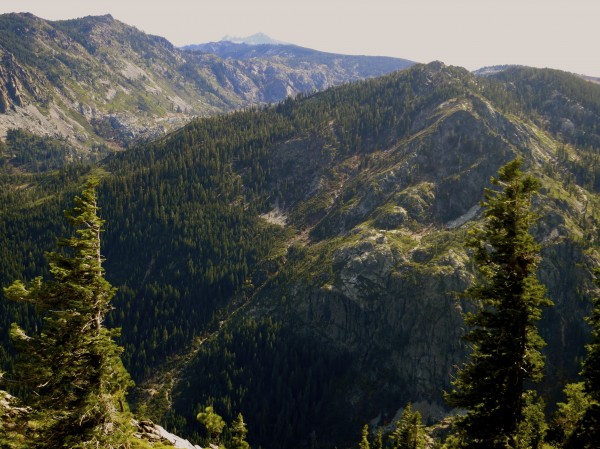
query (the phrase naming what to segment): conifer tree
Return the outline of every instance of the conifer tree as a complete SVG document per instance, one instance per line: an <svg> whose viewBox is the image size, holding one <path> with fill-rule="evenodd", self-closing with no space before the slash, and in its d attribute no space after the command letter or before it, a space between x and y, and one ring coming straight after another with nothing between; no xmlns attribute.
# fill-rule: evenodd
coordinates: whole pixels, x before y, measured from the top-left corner
<svg viewBox="0 0 600 449"><path fill-rule="evenodd" d="M247 427L244 421L243 416L240 412L235 419L232 424L231 431L232 436L231 440L231 444L229 449L250 449L250 444L246 441L247 431Z"/></svg>
<svg viewBox="0 0 600 449"><path fill-rule="evenodd" d="M421 415L419 411L413 411L411 402L404 409L399 419L396 423L395 428L390 435L391 444L393 449L425 449L425 433L423 428Z"/></svg>
<svg viewBox="0 0 600 449"><path fill-rule="evenodd" d="M568 383L562 391L566 397L567 401L557 403L557 409L553 414L550 429L546 440L552 443L557 447L566 448L572 446L568 443L575 439L578 428L581 424L582 419L590 405L588 398L584 390L584 382ZM583 449L583 445L578 445L574 447Z"/></svg>
<svg viewBox="0 0 600 449"><path fill-rule="evenodd" d="M373 440L372 449L383 449L383 431L380 427L377 431Z"/></svg>
<svg viewBox="0 0 600 449"><path fill-rule="evenodd" d="M583 369L581 373L584 379L583 389L585 394L586 409L577 427L564 446L570 449L590 449L597 448L600 441L600 296L596 296L593 301L593 309L588 321L592 329L592 339L591 343L587 345L587 356L583 364ZM600 268L595 271L596 277L595 283L600 287Z"/></svg>
<svg viewBox="0 0 600 449"><path fill-rule="evenodd" d="M27 393L25 403L33 408L30 417L35 424L31 444L35 448L77 448L90 447L115 448L124 446L131 430L129 413L125 400L125 392L133 384L120 359L122 349L113 341L118 331L106 329L103 324L105 316L111 309L110 301L116 291L104 277L100 247L100 239L103 222L99 217L95 188L97 181L89 180L80 196L75 197L73 210L65 212L67 220L75 230L74 235L59 241L59 251L47 254L53 279L45 281L40 277L27 284L17 281L5 290L5 296L11 300L33 304L43 317L43 325L39 334L29 336L16 323L12 326L11 335L19 353L14 378Z"/></svg>
<svg viewBox="0 0 600 449"><path fill-rule="evenodd" d="M218 445L220 441L220 437L222 433L225 426L225 422L221 416L215 412L213 406L206 406L203 411L199 412L197 415L197 420L205 426L207 433L209 442Z"/></svg>
<svg viewBox="0 0 600 449"><path fill-rule="evenodd" d="M535 218L531 210L531 201L540 184L539 180L520 171L523 161L519 158L500 168L498 178L492 178L492 184L501 189L486 189L483 203L485 222L483 228L474 230L468 243L481 276L464 293L475 304L475 312L465 314L465 320L470 329L465 338L472 346L471 360L458 372L453 391L446 396L450 406L467 409L466 414L458 419L456 425L463 447L493 449L523 447L524 441L539 441L538 436L519 434L528 429L543 429L542 423L523 424L529 417L537 419L542 406L528 386L528 382L541 380L544 362L540 350L544 343L537 331L536 323L541 316L541 307L551 305L536 275L540 250L529 231Z"/></svg>
<svg viewBox="0 0 600 449"><path fill-rule="evenodd" d="M361 435L361 440L359 444L359 449L370 449L370 444L368 438L369 432L369 428L367 424L365 424L362 430Z"/></svg>

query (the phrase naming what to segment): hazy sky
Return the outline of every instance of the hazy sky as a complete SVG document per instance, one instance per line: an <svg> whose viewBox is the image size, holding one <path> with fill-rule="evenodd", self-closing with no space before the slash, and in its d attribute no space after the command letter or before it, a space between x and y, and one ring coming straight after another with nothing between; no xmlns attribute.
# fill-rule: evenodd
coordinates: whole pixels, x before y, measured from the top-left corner
<svg viewBox="0 0 600 449"><path fill-rule="evenodd" d="M396 56L422 62L438 60L472 69L497 64L521 64L539 67L550 67L600 77L600 0L283 0L0 0L0 12L31 12L43 18L54 20L110 13L116 18L145 32L164 36L177 46L219 40L225 35L244 36L261 31L276 39L320 50L342 53Z"/></svg>

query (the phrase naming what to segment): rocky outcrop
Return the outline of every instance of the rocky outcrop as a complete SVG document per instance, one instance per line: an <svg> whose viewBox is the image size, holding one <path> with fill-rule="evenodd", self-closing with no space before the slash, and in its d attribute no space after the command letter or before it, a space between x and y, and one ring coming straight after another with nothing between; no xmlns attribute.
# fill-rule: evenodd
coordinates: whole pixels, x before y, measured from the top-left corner
<svg viewBox="0 0 600 449"><path fill-rule="evenodd" d="M132 423L136 429L134 437L139 439L143 439L152 442L170 443L174 448L189 449L202 449L201 446L194 445L187 440L179 437L167 431L162 427L149 420L143 420L139 421L133 420Z"/></svg>
<svg viewBox="0 0 600 449"><path fill-rule="evenodd" d="M385 285L396 262L390 246L386 244L386 236L382 233L376 233L360 240L357 244L343 246L334 252L332 264L338 279L335 285L344 296L362 306L367 306L362 302L368 299L368 293L375 286Z"/></svg>
<svg viewBox="0 0 600 449"><path fill-rule="evenodd" d="M0 390L0 446L8 448L21 447L18 443L22 444L27 437L28 430L26 417L31 410L27 407L22 407L16 398L4 391Z"/></svg>
<svg viewBox="0 0 600 449"><path fill-rule="evenodd" d="M15 110L19 107L25 106L29 101L42 102L42 98L39 79L34 80L32 76L17 60L12 53L4 53L0 51L1 58L0 69L0 113L5 113L10 110Z"/></svg>
<svg viewBox="0 0 600 449"><path fill-rule="evenodd" d="M464 289L470 276L466 263L467 259L462 249L451 249L442 255L433 253L433 249L419 244L418 236L400 235L393 232L366 231L352 243L346 244L333 252L331 263L335 278L309 289L295 285L295 314L306 319L306 325L320 335L319 340L329 342L354 355L357 376L388 397L377 399L387 404L411 401L427 401L443 406L442 391L448 388L454 367L466 354L459 343L463 330L460 304L454 295ZM357 399L357 405L368 408L373 405L365 398ZM412 244L399 246L397 239L412 240Z"/></svg>

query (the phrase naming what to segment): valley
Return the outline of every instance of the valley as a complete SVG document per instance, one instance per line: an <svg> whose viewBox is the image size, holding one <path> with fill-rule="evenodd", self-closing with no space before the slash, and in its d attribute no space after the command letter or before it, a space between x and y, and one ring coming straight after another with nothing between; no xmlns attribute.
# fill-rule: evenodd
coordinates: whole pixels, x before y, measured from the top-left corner
<svg viewBox="0 0 600 449"><path fill-rule="evenodd" d="M106 325L121 328L118 344L124 346L123 363L137 384L129 399L137 413L194 442L206 441L195 415L209 404L230 423L242 411L253 447L355 447L363 424L389 426L409 402L431 426L452 413L444 399L457 368L469 355L463 314L474 307L461 293L475 280L475 268L464 241L484 220L481 202L499 168L520 156L542 187L531 203L537 218L531 232L542 248L538 276L554 305L545 310L538 329L545 342L546 375L538 388L552 411L566 383L578 380L591 330L585 320L598 294L592 271L599 265L600 207L600 86L563 71L514 66L482 75L438 62L388 68L405 60L356 60L294 47L216 43L183 51L107 17L53 23L20 14L6 18L15 32L33 36L8 56L6 30L0 40L7 64L2 65L4 109L0 126L25 128L7 133L0 166L0 285L49 273L43 256L66 231L62 213L90 175L100 178L98 200L105 227L101 241L107 280L118 289ZM14 360L7 333L13 321L30 331L41 325L33 309L1 300L0 305L0 359L9 370ZM135 126L113 126L112 117L127 117ZM31 119L46 101L37 126L25 125ZM48 134L60 121L64 134ZM62 54L55 65L48 54Z"/></svg>

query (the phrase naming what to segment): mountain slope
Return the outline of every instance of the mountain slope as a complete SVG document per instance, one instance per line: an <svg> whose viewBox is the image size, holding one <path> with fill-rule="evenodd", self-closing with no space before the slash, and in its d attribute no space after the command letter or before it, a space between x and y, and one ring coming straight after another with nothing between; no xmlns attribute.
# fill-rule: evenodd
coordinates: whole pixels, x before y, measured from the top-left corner
<svg viewBox="0 0 600 449"><path fill-rule="evenodd" d="M200 106L201 96L180 76L171 81L168 72L182 63L182 59L175 48L164 39L148 36L107 16L60 22L48 22L28 14L10 14L1 16L2 28L0 43L3 58L10 64L3 64L5 72L2 94L4 105L0 122L3 133L10 128L24 128L36 134L67 138L72 145L89 150L112 140L120 143L132 137L156 136L155 131L164 121L166 130L169 117L181 124L190 117L170 112L174 105L190 111Z"/></svg>
<svg viewBox="0 0 600 449"><path fill-rule="evenodd" d="M356 442L360 426L369 420L388 421L409 400L428 417L436 418L445 412L441 394L467 350L459 340L464 328L460 314L469 304L456 296L472 278L472 268L463 245L468 230L478 222L483 191L498 168L519 154L544 185L535 205L541 217L534 233L544 247L540 276L556 306L545 315L540 331L547 341L548 379L542 388L553 396L576 372L589 331L582 321L590 306L591 267L598 264L599 190L592 178L600 166L593 128L569 114L576 136L589 129L583 148L551 125L565 111L536 107L534 91L521 85L553 90L572 101L578 101L575 77L558 75L569 83L547 84L556 74L546 71L518 72L511 80L479 78L462 69L431 63L377 79L359 82L262 108L196 121L168 136L111 157L95 168L106 176L99 195L107 225L104 237L107 277L119 289L113 323L121 326L126 364L140 384L138 399L159 420L195 439L195 409L208 402L229 419L241 410L249 424L251 443L271 448L308 445L328 447ZM65 199L85 174L83 167L72 167L56 176L4 175L1 194L6 207L0 213L0 230L5 237L0 258L0 282L38 274L42 250L53 245ZM4 330L11 315L34 326L32 315L3 306ZM596 91L587 92L582 115L594 117Z"/></svg>
<svg viewBox="0 0 600 449"><path fill-rule="evenodd" d="M290 44L257 44L237 43L225 41L185 46L185 50L190 51L217 54L220 58L247 61L257 61L265 59L293 69L310 69L317 74L321 73L320 77L313 77L314 86L313 90L323 90L324 88L350 81L354 81L408 68L414 64L412 61L390 57L341 55L323 52ZM326 80L329 70L331 79Z"/></svg>
<svg viewBox="0 0 600 449"><path fill-rule="evenodd" d="M286 139L271 143L268 188L274 208L269 215L300 231L252 275L253 299L239 311L215 341L203 346L175 385L173 408L184 416L191 416L191 407L213 398L226 415L241 409L247 417L256 417L256 437L259 443L283 447L300 440L309 445L312 434L323 447L357 440L358 435L348 434L348 422L353 422L357 434L361 423L379 416L385 422L406 401L416 402L427 417L440 417L443 390L448 388L454 367L463 357L461 312L468 303L456 302L455 293L464 290L472 274L462 243L479 212L478 205L489 179L499 167L519 154L527 159L529 168L541 177L545 190L538 206L542 217L535 235L545 244L541 276L557 306L546 314L541 331L549 343L548 391L557 391L558 379L575 375L579 368L574 362L582 353L586 329L581 319L590 306L580 298L591 289L589 271L599 258L589 245L597 238L598 220L593 205L599 198L561 175L560 142L533 123L502 112L490 99L499 85L481 86L481 82L461 70L432 65L344 90L329 91L300 103L282 105L278 110L282 115L314 116L316 121ZM277 420L276 431L260 428L266 419ZM273 391L273 382L281 376L284 382ZM576 158L577 152L569 148L570 158Z"/></svg>
<svg viewBox="0 0 600 449"><path fill-rule="evenodd" d="M221 41L226 41L234 43L243 43L253 45L267 44L278 45L287 43L273 39L262 32L259 32L252 35L244 37L227 36L223 37ZM185 48L194 47L194 45L183 47Z"/></svg>
<svg viewBox="0 0 600 449"><path fill-rule="evenodd" d="M25 13L0 15L0 135L5 135L8 129L19 128L40 136L50 136L65 141L83 157L94 158L97 152L117 148L137 140L149 140L181 126L195 116L210 115L262 102L277 102L289 95L321 89L367 76L380 75L389 71L407 67L409 63L399 60L386 66L380 64L371 71L358 71L352 66L329 62L352 57L329 55L318 64L309 65L297 63L293 57L284 61L267 56L251 61L226 60L213 54L185 52L176 48L164 38L149 35L107 16L50 22Z"/></svg>

